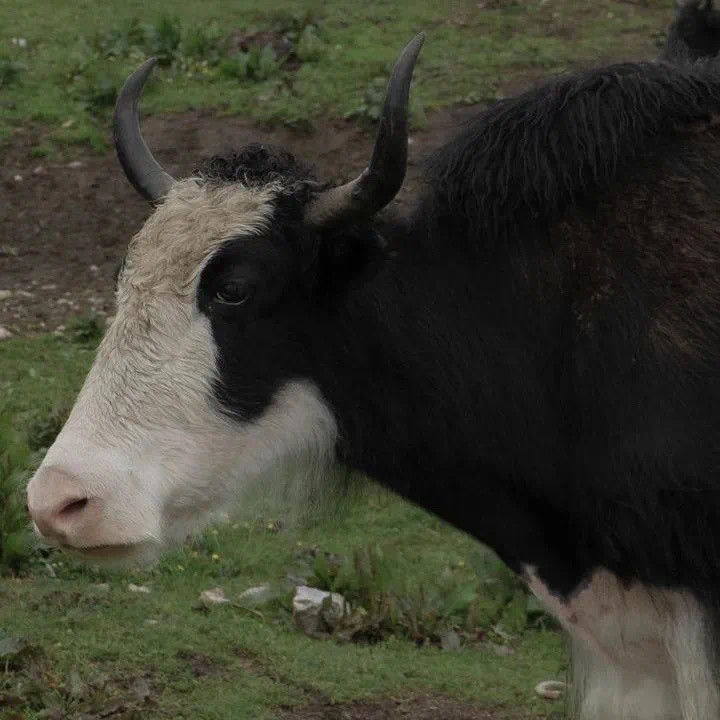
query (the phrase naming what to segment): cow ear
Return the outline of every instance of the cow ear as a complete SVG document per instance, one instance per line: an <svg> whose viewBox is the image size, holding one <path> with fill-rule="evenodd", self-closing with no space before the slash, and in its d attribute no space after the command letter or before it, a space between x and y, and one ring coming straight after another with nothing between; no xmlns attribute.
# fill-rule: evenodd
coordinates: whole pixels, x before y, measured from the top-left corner
<svg viewBox="0 0 720 720"><path fill-rule="evenodd" d="M318 289L322 295L336 296L352 290L372 279L384 265L388 255L387 243L379 233L366 230L361 236L351 232L346 234L335 234L323 242L318 259Z"/></svg>

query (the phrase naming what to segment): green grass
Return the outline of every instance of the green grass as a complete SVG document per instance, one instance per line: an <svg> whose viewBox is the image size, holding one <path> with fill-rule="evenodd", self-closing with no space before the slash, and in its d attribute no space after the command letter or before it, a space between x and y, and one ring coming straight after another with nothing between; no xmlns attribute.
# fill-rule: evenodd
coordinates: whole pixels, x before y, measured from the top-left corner
<svg viewBox="0 0 720 720"><path fill-rule="evenodd" d="M364 544L370 532L376 541L402 554L396 573L411 583L429 582L442 570L466 560L471 543L429 516L397 502L386 502L383 507L360 507L335 529L305 534L302 541L262 529L223 527L214 538L213 554L188 550L167 558L155 572L114 575L81 570L70 565L55 566L56 580L36 575L20 582L6 582L0 590L0 625L9 635L20 635L44 648L54 675L65 677L76 667L86 682L101 674L130 678L147 671L158 712L149 711L142 717L213 718L274 718L280 705L300 705L317 696L337 702L382 697L441 694L516 711L541 711L548 706L533 695L533 685L542 680L564 676L563 640L556 632L528 631L514 643L512 655L498 655L488 646L452 653L432 647L419 649L409 640L393 638L379 644L366 646L308 639L275 613L260 608L261 615L225 605L205 613L197 611L199 592L220 585L231 599L251 585L280 576L290 566L298 542L320 542L325 550L342 551ZM193 678L190 656L206 655L209 675ZM149 586L151 594L130 594L128 582ZM93 583L109 580L110 590L101 594Z"/></svg>
<svg viewBox="0 0 720 720"><path fill-rule="evenodd" d="M16 662L0 682L0 697L15 697L28 720L40 720L44 708L61 707L69 713L107 707L133 696L133 686L142 675L153 702L142 710L142 718L274 718L284 708L319 700L330 702L437 694L483 703L485 707L542 714L550 707L534 695L533 687L540 680L563 677L565 661L563 636L542 626L530 629L520 623L509 643L496 623L511 629L513 603L523 594L497 604L496 577L479 578L472 567L489 556L483 547L427 513L374 489L332 525L279 533L271 519L250 518L222 525L165 559L153 571L113 572L83 567L66 555L54 553L35 560L31 571L16 579L0 580L0 662L3 658L3 638L19 637L41 653ZM307 547L350 557L370 544L381 549L390 570L379 589L406 599L455 587L474 586L473 601L492 612L483 616L487 635L482 642L467 642L461 652L442 651L433 641L420 648L397 623L397 630L374 645L305 637L292 623L287 593L254 609L226 605L201 612L198 599L202 591L219 585L232 600L247 588L267 581L278 582L302 569ZM57 407L67 408L94 356L92 325L78 322L72 341L53 337L8 340L0 345L0 389L16 428L26 430L36 447L47 443L60 424ZM461 629L470 616L465 611L455 614L447 624ZM150 587L150 594L130 593L128 583ZM310 571L318 565L304 562L311 583L322 586ZM494 644L512 648L511 654L497 654ZM426 620L436 611L431 607L423 611Z"/></svg>
<svg viewBox="0 0 720 720"><path fill-rule="evenodd" d="M376 0L360 3L349 0L304 3L302 12L289 0L269 4L260 0L158 3L135 0L120 2L34 0L0 4L0 137L9 137L13 129L33 123L61 142L89 142L101 148L108 138L108 116L121 80L150 52L175 60L157 72L157 78L149 86L142 106L146 112L178 111L193 107L211 107L264 122L281 122L308 128L318 118L363 112L368 88L387 75L388 67L404 44L419 30L427 31L427 43L417 70L413 101L416 118L422 119L423 111L468 99L485 100L523 83L526 75L560 71L602 59L647 56L654 52L654 38L670 22L672 2L656 0L632 3L615 0L585 0L457 2L444 7L431 0L402 3ZM230 57L225 46L218 55L218 41L260 31L294 32L309 16L313 30L298 41L301 64L297 69L276 68L252 58ZM22 37L25 47L11 41Z"/></svg>

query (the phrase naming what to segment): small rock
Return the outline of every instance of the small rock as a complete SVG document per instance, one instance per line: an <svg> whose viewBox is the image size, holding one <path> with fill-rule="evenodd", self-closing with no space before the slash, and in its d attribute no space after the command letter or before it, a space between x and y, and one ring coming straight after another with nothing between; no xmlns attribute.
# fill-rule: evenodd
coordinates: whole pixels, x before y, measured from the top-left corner
<svg viewBox="0 0 720 720"><path fill-rule="evenodd" d="M44 166L38 165L40 166L36 166L33 170L33 174L36 175L41 175L46 173Z"/></svg>
<svg viewBox="0 0 720 720"><path fill-rule="evenodd" d="M270 599L271 589L269 584L262 584L262 585L249 588L243 592L238 597L238 603L245 605L253 605L262 603Z"/></svg>
<svg viewBox="0 0 720 720"><path fill-rule="evenodd" d="M83 166L83 162L78 160L76 160L69 163L68 162L68 167L72 169L77 169Z"/></svg>
<svg viewBox="0 0 720 720"><path fill-rule="evenodd" d="M146 619L144 622L145 625L150 626L154 626L159 624L159 621L156 619L149 618L151 619Z"/></svg>
<svg viewBox="0 0 720 720"><path fill-rule="evenodd" d="M217 587L201 592L200 597L200 602L207 606L226 604L230 602L221 587Z"/></svg>
<svg viewBox="0 0 720 720"><path fill-rule="evenodd" d="M18 296L31 299L35 297L35 293L23 290L17 290L16 293Z"/></svg>
<svg viewBox="0 0 720 720"><path fill-rule="evenodd" d="M536 694L545 699L554 700L559 699L567 688L566 683L559 681L543 681L536 686L535 689Z"/></svg>
<svg viewBox="0 0 720 720"><path fill-rule="evenodd" d="M137 700L141 703L146 703L150 700L151 692L147 679L140 677L133 683L132 690Z"/></svg>
<svg viewBox="0 0 720 720"><path fill-rule="evenodd" d="M7 328L0 326L0 340L4 340L8 339L12 337L12 334Z"/></svg>
<svg viewBox="0 0 720 720"><path fill-rule="evenodd" d="M504 656L512 655L514 651L511 647L505 645L497 644L492 644L492 649L497 655Z"/></svg>
<svg viewBox="0 0 720 720"><path fill-rule="evenodd" d="M314 635L325 632L327 628L331 630L338 626L341 620L350 609L348 604L342 595L319 590L308 586L298 586L293 601L293 615L296 625L308 635Z"/></svg>
<svg viewBox="0 0 720 720"><path fill-rule="evenodd" d="M58 289L56 284L45 284L41 286L40 285L40 289L46 291Z"/></svg>
<svg viewBox="0 0 720 720"><path fill-rule="evenodd" d="M131 592L148 594L152 591L146 586L142 585L139 586L132 583L128 585L128 590Z"/></svg>
<svg viewBox="0 0 720 720"><path fill-rule="evenodd" d="M0 301L2 301L7 299L12 296L12 291L8 290L0 290Z"/></svg>
<svg viewBox="0 0 720 720"><path fill-rule="evenodd" d="M110 327L116 316L110 315L105 319L105 324L106 328Z"/></svg>
<svg viewBox="0 0 720 720"><path fill-rule="evenodd" d="M13 176L13 180L16 182L22 182L23 178L23 176L19 174L17 174Z"/></svg>
<svg viewBox="0 0 720 720"><path fill-rule="evenodd" d="M455 632L451 630L439 633L442 650L450 652L461 652L462 648L462 644L460 636Z"/></svg>
<svg viewBox="0 0 720 720"><path fill-rule="evenodd" d="M106 593L110 591L110 587L109 583L98 583L93 585L93 588L98 592L102 593Z"/></svg>
<svg viewBox="0 0 720 720"><path fill-rule="evenodd" d="M89 270L94 273L98 272L99 271L99 267L97 265L93 264L92 263L89 267Z"/></svg>

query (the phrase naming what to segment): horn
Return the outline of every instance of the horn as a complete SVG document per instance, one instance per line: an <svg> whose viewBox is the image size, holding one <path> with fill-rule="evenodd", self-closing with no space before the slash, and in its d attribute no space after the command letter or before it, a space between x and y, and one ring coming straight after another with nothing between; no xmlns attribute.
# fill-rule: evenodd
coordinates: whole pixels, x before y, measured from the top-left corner
<svg viewBox="0 0 720 720"><path fill-rule="evenodd" d="M139 125L138 102L148 77L156 63L156 58L150 58L132 73L127 79L118 96L113 119L113 135L116 152L121 165L129 181L139 194L154 205L162 201L175 182L174 178L164 171L146 146Z"/></svg>
<svg viewBox="0 0 720 720"><path fill-rule="evenodd" d="M308 204L305 214L305 221L314 227L322 228L373 215L390 203L402 186L406 174L408 139L408 106L410 85L414 68L425 38L424 33L420 33L407 45L394 65L388 84L373 151L369 165L358 177L346 184L319 192Z"/></svg>

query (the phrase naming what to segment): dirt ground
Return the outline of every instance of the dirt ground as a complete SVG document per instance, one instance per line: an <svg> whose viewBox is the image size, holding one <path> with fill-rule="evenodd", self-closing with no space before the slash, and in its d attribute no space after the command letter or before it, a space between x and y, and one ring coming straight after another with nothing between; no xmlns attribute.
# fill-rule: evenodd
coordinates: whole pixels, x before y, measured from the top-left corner
<svg viewBox="0 0 720 720"><path fill-rule="evenodd" d="M463 720L521 720L517 715L509 716L503 713L480 709L476 706L441 697L432 698L413 698L402 700L388 700L381 702L336 704L338 705L318 704L305 705L283 716L283 720ZM524 716L525 720L532 720L532 716Z"/></svg>
<svg viewBox="0 0 720 720"><path fill-rule="evenodd" d="M98 314L102 317L113 313L113 276L128 243L149 213L149 207L131 190L112 151L102 155L81 152L61 163L33 157L30 150L38 144L39 131L23 130L4 151L0 171L0 325L17 336L61 329L73 315ZM144 136L156 156L175 177L188 174L201 158L252 142L273 143L284 147L315 164L319 176L324 179L344 179L361 170L368 161L374 136L350 122L337 121L320 126L312 135L301 135L283 127L273 130L257 128L238 117L220 117L210 111L193 111L189 113L149 117L143 124ZM400 197L407 197L418 177L420 158L478 109L470 105L431 115L428 129L411 136L408 179Z"/></svg>

